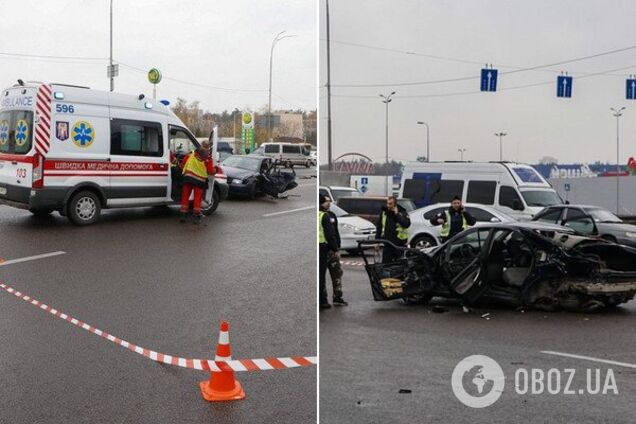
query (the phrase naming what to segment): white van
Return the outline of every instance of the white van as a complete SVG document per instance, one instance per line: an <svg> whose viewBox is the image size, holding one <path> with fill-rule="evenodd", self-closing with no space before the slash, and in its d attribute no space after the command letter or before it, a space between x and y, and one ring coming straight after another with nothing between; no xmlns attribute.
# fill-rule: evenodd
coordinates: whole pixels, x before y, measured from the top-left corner
<svg viewBox="0 0 636 424"><path fill-rule="evenodd" d="M528 220L545 207L564 202L551 186L535 169L528 165L508 162L489 162L485 163L467 162L413 162L406 165L402 176L399 197L412 199L419 208L436 203L449 203L454 196L459 195L464 202L493 206L520 220Z"/></svg>
<svg viewBox="0 0 636 424"><path fill-rule="evenodd" d="M271 157L275 161L280 164L283 164L289 168L293 165L303 165L308 168L312 166L313 160L310 155L310 146L308 145L297 143L263 143L259 148L257 152L262 155Z"/></svg>
<svg viewBox="0 0 636 424"><path fill-rule="evenodd" d="M17 85L0 92L0 203L29 210L35 214L48 214L56 210L76 224L83 225L94 223L104 208L149 206L174 204L180 201L182 175L179 168L171 166L171 159L179 160L199 146L194 136L166 105L138 96L93 90L85 87L19 81ZM227 183L224 175L220 172L211 179L203 204L203 213L210 215L227 195Z"/></svg>

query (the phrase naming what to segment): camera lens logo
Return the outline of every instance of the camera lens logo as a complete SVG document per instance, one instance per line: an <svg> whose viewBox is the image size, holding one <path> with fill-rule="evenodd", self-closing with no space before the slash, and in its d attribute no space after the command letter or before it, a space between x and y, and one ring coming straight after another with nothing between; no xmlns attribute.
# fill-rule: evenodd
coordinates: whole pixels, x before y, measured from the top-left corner
<svg viewBox="0 0 636 424"><path fill-rule="evenodd" d="M505 377L502 369L498 363L490 357L483 355L471 355L460 361L455 368L452 374L452 388L455 395L461 402L467 406L474 408L484 408L489 406L496 402L503 392L505 381Z"/></svg>

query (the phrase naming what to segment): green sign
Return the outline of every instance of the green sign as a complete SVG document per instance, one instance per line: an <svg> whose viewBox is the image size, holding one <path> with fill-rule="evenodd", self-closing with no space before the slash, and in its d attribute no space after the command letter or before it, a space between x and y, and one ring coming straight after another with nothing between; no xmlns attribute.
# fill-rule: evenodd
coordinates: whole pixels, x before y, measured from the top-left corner
<svg viewBox="0 0 636 424"><path fill-rule="evenodd" d="M148 78L149 82L153 84L157 84L161 81L162 77L161 73L158 69L154 68L152 68L148 73Z"/></svg>
<svg viewBox="0 0 636 424"><path fill-rule="evenodd" d="M242 127L241 137L243 146L244 153L247 153L247 148L252 153L255 149L255 132L254 127L250 128Z"/></svg>

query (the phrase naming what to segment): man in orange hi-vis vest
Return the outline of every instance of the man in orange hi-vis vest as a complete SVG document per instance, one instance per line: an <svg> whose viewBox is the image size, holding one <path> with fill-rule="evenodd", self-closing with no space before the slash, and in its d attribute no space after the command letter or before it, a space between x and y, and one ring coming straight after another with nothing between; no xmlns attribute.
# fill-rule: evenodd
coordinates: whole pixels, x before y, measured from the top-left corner
<svg viewBox="0 0 636 424"><path fill-rule="evenodd" d="M189 200L192 192L194 195L193 208L194 224L200 224L201 220L201 204L204 191L208 188L208 176L215 173L215 167L209 151L210 143L204 140L199 148L184 157L180 165L183 171L183 184L181 200L180 217L180 222L185 223L189 208Z"/></svg>

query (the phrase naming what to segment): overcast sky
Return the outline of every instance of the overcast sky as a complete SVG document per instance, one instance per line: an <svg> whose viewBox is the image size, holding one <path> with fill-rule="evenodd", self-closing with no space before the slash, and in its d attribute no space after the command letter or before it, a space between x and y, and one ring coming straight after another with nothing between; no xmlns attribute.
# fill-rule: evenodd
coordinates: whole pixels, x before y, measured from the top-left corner
<svg viewBox="0 0 636 424"><path fill-rule="evenodd" d="M191 100L200 100L202 106L213 111L247 107L257 108L267 104L270 46L276 34L284 30L297 37L282 40L274 50L273 93L272 108L314 109L316 101L317 57L316 51L317 25L315 0L197 0L181 1L159 0L114 0L114 60L142 70L138 71L120 65L120 75L115 80L115 91L152 94L152 86L147 82L146 71L152 67L158 67L165 78L158 86L158 97L174 101L177 96ZM83 85L107 90L106 66L109 53L109 0L27 0L13 1L3 0L0 30L1 53L99 58L99 60L41 60L0 55L0 79L4 87L13 84L16 78ZM195 86L174 81L169 78L210 86L254 91L228 91Z"/></svg>
<svg viewBox="0 0 636 424"><path fill-rule="evenodd" d="M426 130L417 120L426 121L430 126L431 156L432 160L459 160L458 148L466 148L465 159L480 161L498 159L499 144L494 132L502 131L509 133L504 139L504 159L535 163L544 155L554 156L562 163L598 160L616 162L616 122L609 107L628 106L621 120L621 161L626 163L628 156L636 156L636 101L625 100L625 77L636 72L636 48L623 52L537 70L500 75L498 93L479 93L479 72L485 63L491 63L501 72L564 61L636 45L636 2L628 0L541 0L525 1L491 0L452 1L430 0L330 0L333 133L334 158L346 152L361 152L384 162L385 136L385 106L377 94L397 92L390 106L390 159L411 160L425 153ZM320 85L326 83L325 46L325 0L320 0ZM572 99L556 98L556 77L564 70L574 77ZM320 88L321 125L320 138L321 161L326 163L326 89ZM423 82L464 77L476 78L458 82L401 86L395 83ZM334 85L379 84L387 86L355 88ZM377 48L365 48L341 43L361 44ZM549 84L523 88L514 87L544 83ZM605 75L589 76L600 71Z"/></svg>

